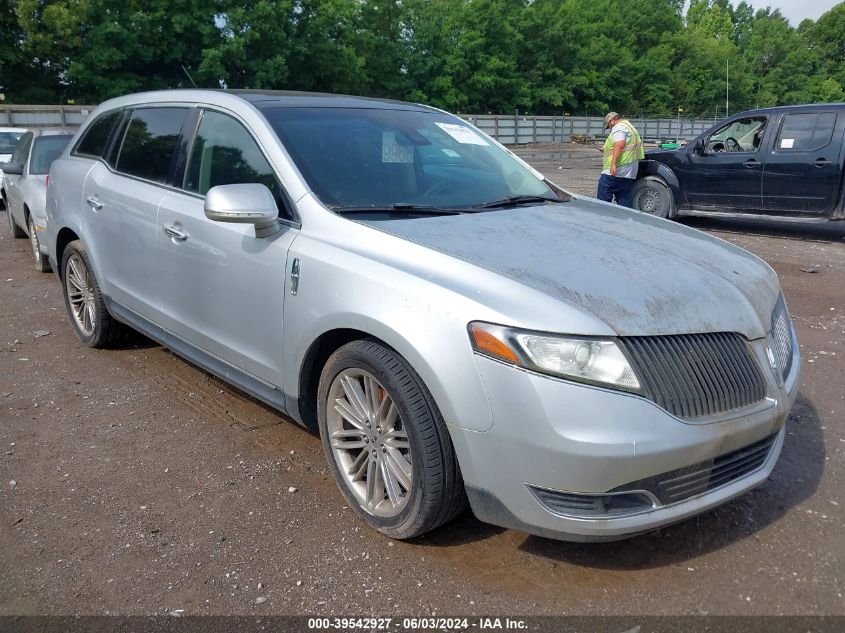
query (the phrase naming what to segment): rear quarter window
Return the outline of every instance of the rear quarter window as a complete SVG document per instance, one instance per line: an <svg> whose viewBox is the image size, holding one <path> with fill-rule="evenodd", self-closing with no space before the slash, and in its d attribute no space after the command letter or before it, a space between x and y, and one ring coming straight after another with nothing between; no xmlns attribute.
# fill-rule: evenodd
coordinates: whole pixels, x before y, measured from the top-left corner
<svg viewBox="0 0 845 633"><path fill-rule="evenodd" d="M113 128L119 117L121 111L114 111L100 116L87 128L82 137L75 147L74 153L80 155L98 158L102 157L106 147Z"/></svg>

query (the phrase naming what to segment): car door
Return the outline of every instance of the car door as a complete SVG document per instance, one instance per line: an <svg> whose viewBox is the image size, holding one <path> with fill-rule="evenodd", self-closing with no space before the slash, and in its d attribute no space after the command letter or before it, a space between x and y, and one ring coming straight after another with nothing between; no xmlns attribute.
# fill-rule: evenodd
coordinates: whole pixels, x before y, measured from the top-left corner
<svg viewBox="0 0 845 633"><path fill-rule="evenodd" d="M747 116L729 121L706 139L701 151L689 151L689 159L683 167L688 201L691 207L734 212L759 212L763 209L761 192L764 153L761 149L766 140L767 116Z"/></svg>
<svg viewBox="0 0 845 633"><path fill-rule="evenodd" d="M160 246L163 286L162 291L165 327L178 337L257 378L273 385L281 385L283 308L286 289L285 273L288 249L299 232L280 182L256 139L243 123L229 114L209 109L202 112L189 154L182 192L168 191L161 200L157 236ZM269 237L257 237L253 225L211 221L204 214L205 193L214 185L256 183L267 184L279 205L282 230Z"/></svg>
<svg viewBox="0 0 845 633"><path fill-rule="evenodd" d="M172 181L182 128L192 109L182 106L143 106L126 113L118 136L108 157L99 161L88 173L83 189L85 212L84 232L97 267L98 279L107 298L155 323L160 320L162 264L157 251L157 219L158 207Z"/></svg>
<svg viewBox="0 0 845 633"><path fill-rule="evenodd" d="M772 212L826 215L832 212L839 196L842 170L843 132L845 125L845 113L832 109L789 112L783 115L779 125L777 135L767 157L763 179L763 196L765 209Z"/></svg>

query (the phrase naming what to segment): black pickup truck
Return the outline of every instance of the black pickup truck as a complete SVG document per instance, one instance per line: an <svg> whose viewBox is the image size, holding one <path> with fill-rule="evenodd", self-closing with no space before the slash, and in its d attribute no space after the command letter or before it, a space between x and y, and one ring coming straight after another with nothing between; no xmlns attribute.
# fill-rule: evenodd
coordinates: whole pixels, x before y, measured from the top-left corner
<svg viewBox="0 0 845 633"><path fill-rule="evenodd" d="M676 150L649 151L641 162L633 193L633 204L636 209L669 219L680 215L731 216L757 215L806 220L845 220L845 104L821 105L789 106L754 110L731 116L688 144Z"/></svg>

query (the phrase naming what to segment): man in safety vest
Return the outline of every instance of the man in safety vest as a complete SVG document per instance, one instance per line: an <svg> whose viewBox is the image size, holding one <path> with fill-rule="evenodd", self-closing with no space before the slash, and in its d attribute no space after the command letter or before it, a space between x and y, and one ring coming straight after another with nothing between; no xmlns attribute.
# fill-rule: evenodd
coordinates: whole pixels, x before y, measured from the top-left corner
<svg viewBox="0 0 845 633"><path fill-rule="evenodd" d="M603 149L604 158L603 169L598 185L597 198L602 201L613 202L614 196L617 204L627 207L632 207L632 188L638 173L639 160L644 158L644 153L642 140L637 130L627 119L623 119L617 112L610 111L605 117L605 130L610 127L611 131L604 144Z"/></svg>

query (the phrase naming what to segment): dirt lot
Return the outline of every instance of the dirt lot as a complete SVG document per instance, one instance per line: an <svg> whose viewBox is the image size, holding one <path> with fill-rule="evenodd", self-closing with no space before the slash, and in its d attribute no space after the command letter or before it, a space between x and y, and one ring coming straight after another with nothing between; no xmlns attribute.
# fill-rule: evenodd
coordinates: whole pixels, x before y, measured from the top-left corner
<svg viewBox="0 0 845 633"><path fill-rule="evenodd" d="M769 483L722 508L660 532L619 543L592 545L559 543L481 524L468 513L430 536L408 543L393 542L363 526L346 506L325 465L318 439L278 415L150 342L115 351L94 351L81 345L70 330L56 279L33 271L27 240L11 240L7 229L0 233L0 614L159 614L181 609L187 614L772 614L843 614L845 485L845 229L699 221L689 223L756 252L779 272L804 354L800 396L790 421L783 455ZM598 174L595 149L533 148L524 155L560 184L591 194Z"/></svg>

